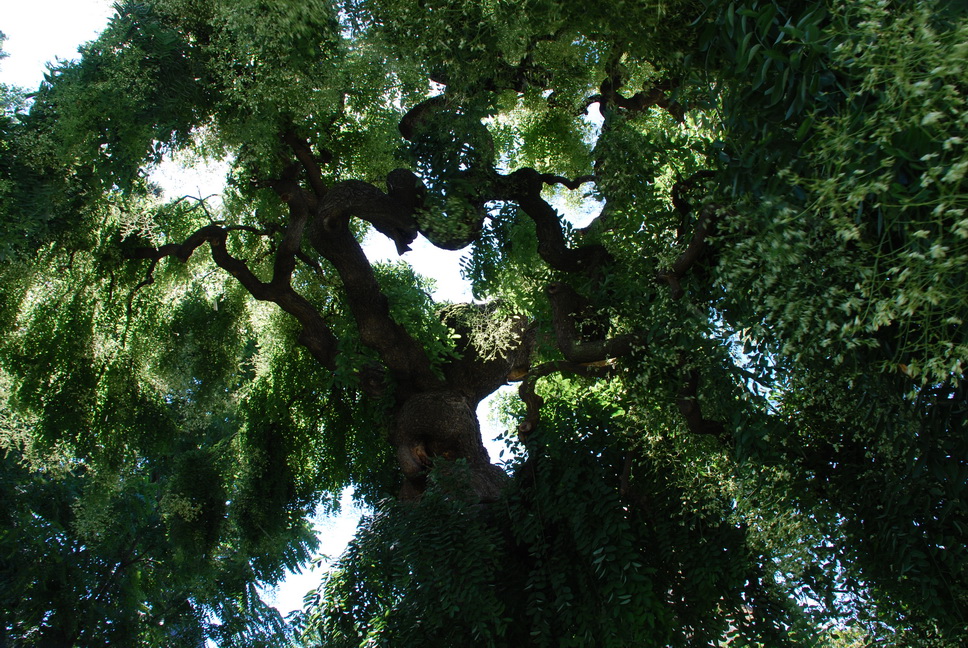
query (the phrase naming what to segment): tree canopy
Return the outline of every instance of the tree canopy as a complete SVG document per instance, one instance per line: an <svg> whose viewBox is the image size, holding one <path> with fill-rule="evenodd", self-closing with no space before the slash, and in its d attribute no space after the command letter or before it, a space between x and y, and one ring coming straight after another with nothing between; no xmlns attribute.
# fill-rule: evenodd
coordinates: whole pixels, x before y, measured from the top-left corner
<svg viewBox="0 0 968 648"><path fill-rule="evenodd" d="M0 645L21 646L612 646L957 646L968 640L968 326L968 17L957 2L708 0L569 2L549 0L127 0L78 61L55 65L35 92L0 86L0 395ZM314 556L313 511L334 508L348 486L372 511L303 610L283 619L259 593ZM443 249L462 251L474 303L439 303L406 261L418 236ZM149 172L172 157L219 161L229 170L222 196L165 198ZM484 449L475 408L508 382L519 388L500 405L514 456L499 467ZM394 242L401 261L373 263L359 243L370 229Z"/></svg>

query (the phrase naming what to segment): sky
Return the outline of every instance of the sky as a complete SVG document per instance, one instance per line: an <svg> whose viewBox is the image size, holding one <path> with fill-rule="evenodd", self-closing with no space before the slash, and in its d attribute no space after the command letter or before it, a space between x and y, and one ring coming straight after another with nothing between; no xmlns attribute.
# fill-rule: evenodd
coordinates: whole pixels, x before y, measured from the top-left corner
<svg viewBox="0 0 968 648"><path fill-rule="evenodd" d="M42 83L47 63L78 58L78 46L95 38L106 25L113 12L111 0L33 0L26 2L4 1L4 8L0 10L0 29L7 37L2 49L10 56L0 61L0 83L34 90ZM436 300L463 302L471 300L469 283L461 279L459 265L462 252L438 250L419 236L412 248L404 257L418 273L435 279L437 286L433 294ZM188 169L169 164L156 171L151 177L163 186L168 197L184 195L205 196L218 192L224 181L225 169L216 164ZM320 553L335 558L341 553L351 538L363 512L352 504L350 493L344 493L342 511L339 515L318 517L314 521L321 544ZM267 601L284 613L301 607L303 596L320 583L321 570L305 571L301 574L292 574L276 590L266 592ZM505 444L495 439L500 430L490 420L490 398L478 408L487 446L493 461L498 461ZM368 256L373 261L397 259L394 243L374 231L363 243Z"/></svg>
<svg viewBox="0 0 968 648"><path fill-rule="evenodd" d="M15 2L6 0L0 12L0 29L8 38L3 47L10 56L0 62L0 82L23 87L32 90L37 88L43 79L46 63L57 59L69 60L77 57L78 45L93 39L105 26L112 12L112 0L32 0L28 2Z"/></svg>

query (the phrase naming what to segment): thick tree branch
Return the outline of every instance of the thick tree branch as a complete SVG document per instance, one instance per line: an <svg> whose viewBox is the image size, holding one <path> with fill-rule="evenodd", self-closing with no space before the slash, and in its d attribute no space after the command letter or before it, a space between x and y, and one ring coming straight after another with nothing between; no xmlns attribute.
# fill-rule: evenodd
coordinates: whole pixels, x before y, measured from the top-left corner
<svg viewBox="0 0 968 648"><path fill-rule="evenodd" d="M540 175L541 181L545 184L560 184L571 190L575 190L583 184L589 182L595 182L596 178L594 175L584 175L574 179L570 179L565 177L546 173Z"/></svg>
<svg viewBox="0 0 968 648"><path fill-rule="evenodd" d="M594 176L583 176L573 180L553 174L542 174L531 168L520 169L508 175L499 175L485 154L477 168L468 169L465 176L449 182L448 195L461 197L478 210L487 202L493 200L517 203L535 223L539 256L554 269L566 272L590 271L611 259L602 245L586 245L576 248L568 248L558 213L540 196L544 184L560 184L574 190L585 182L594 181ZM400 121L399 130L408 141L416 141L423 131L427 137L434 137L431 127L436 114L450 105L447 95L439 95L424 100L408 111ZM422 233L437 246L446 249L461 249L478 238L484 217L482 212L478 223L469 218L465 224L471 234L458 239L442 241L427 232ZM481 140L490 140L485 125L478 123L477 127L483 131ZM468 185L474 187L472 196L467 189Z"/></svg>
<svg viewBox="0 0 968 648"><path fill-rule="evenodd" d="M614 106L633 113L638 113L655 106L665 109L678 122L684 122L684 111L681 105L668 98L667 92L674 88L674 84L668 81L654 84L651 88L638 92L630 97L626 97L618 91L625 85L621 74L616 70L617 66L612 66L613 70L600 86L600 94L590 98L588 104L598 102L604 106Z"/></svg>
<svg viewBox="0 0 968 648"><path fill-rule="evenodd" d="M372 268L359 243L348 228L350 216L384 223L393 218L393 205L391 200L374 186L358 181L346 181L334 186L324 198L307 232L310 244L335 267L343 283L350 309L356 322L362 344L377 351L398 384L420 391L439 387L441 381L431 372L430 362L421 344L391 317L388 300L379 285ZM402 392L398 396L402 398L407 395Z"/></svg>
<svg viewBox="0 0 968 648"><path fill-rule="evenodd" d="M406 113L398 124L398 128L402 136L409 141L414 141L418 133L430 123L434 113L446 107L448 103L447 95L441 94L424 100L417 104Z"/></svg>
<svg viewBox="0 0 968 648"><path fill-rule="evenodd" d="M271 284L280 287L290 285L295 266L297 256L301 251L301 245L304 233L309 217L309 207L305 195L294 182L291 190L287 192L290 215L289 221L275 255Z"/></svg>
<svg viewBox="0 0 968 648"><path fill-rule="evenodd" d="M273 279L269 284L259 280L243 261L229 254L226 248L227 230L217 225L208 225L196 231L182 243L165 245L158 248L137 248L129 254L132 259L148 259L154 262L166 257L173 257L185 262L202 244L209 243L214 262L238 280L249 293L258 300L276 303L285 311L295 317L303 327L298 339L324 368L334 369L337 350L337 340L316 309L304 298L295 292L289 284L287 270L292 261L279 260L279 256L288 252L288 246L285 241L278 254ZM304 223L296 226L300 231ZM292 226L286 236L292 233Z"/></svg>
<svg viewBox="0 0 968 648"><path fill-rule="evenodd" d="M530 168L518 170L506 176L495 176L495 199L516 202L535 223L539 255L551 267L564 272L586 272L612 260L604 246L596 244L568 248L558 214L555 209L539 195L545 182L558 182L558 176L543 175ZM585 178L580 178L573 183L576 185Z"/></svg>
<svg viewBox="0 0 968 648"><path fill-rule="evenodd" d="M535 343L535 324L520 316L497 314L495 303L485 304L459 304L445 307L441 312L443 322L458 334L455 350L459 357L448 361L442 368L449 387L462 393L474 407L484 398L498 389L514 376L526 375L529 370L531 357ZM503 327L493 318L508 317L511 326L502 342L495 341L481 348L479 340L474 340L472 318L485 317L490 321L485 326Z"/></svg>
<svg viewBox="0 0 968 648"><path fill-rule="evenodd" d="M567 361L574 363L593 363L624 356L631 352L634 339L633 335L622 335L609 339L605 337L606 331L601 331L601 336L590 340L584 339L579 330L579 321L585 309L585 302L570 285L561 282L552 284L546 289L552 309L553 326L558 346Z"/></svg>
<svg viewBox="0 0 968 648"><path fill-rule="evenodd" d="M697 222L693 236L686 248L675 261L670 269L657 275L656 279L661 282L667 283L670 287L672 299L678 300L685 294L680 281L702 256L706 246L706 241L715 212L711 206L707 206L703 210Z"/></svg>
<svg viewBox="0 0 968 648"><path fill-rule="evenodd" d="M323 197L326 193L326 187L322 176L322 172L309 144L305 140L300 138L294 131L290 130L283 133L283 139L287 145L291 148L294 154L305 170L307 175L307 179L312 190L317 197Z"/></svg>
<svg viewBox="0 0 968 648"><path fill-rule="evenodd" d="M382 191L372 184L356 180L347 180L334 185L320 202L315 227L334 232L343 227L350 217L356 217L371 223L376 229L395 242L398 253L402 254L410 249L409 245L416 238L417 228L414 212L422 202L420 191L422 184L412 172L402 169L396 169L387 176L388 194Z"/></svg>

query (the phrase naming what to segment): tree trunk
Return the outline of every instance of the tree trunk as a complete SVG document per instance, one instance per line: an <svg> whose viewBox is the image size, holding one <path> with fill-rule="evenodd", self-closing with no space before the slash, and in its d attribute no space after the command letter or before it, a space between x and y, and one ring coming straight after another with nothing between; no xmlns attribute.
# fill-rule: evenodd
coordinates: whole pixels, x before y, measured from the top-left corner
<svg viewBox="0 0 968 648"><path fill-rule="evenodd" d="M399 496L404 499L414 499L426 489L428 472L435 462L465 460L470 473L469 488L480 501L495 501L507 480L506 474L498 467L491 464L487 451L483 445L480 427L473 404L467 397L455 391L424 392L409 398L396 414L389 439L396 450L396 455L404 475L404 483Z"/></svg>

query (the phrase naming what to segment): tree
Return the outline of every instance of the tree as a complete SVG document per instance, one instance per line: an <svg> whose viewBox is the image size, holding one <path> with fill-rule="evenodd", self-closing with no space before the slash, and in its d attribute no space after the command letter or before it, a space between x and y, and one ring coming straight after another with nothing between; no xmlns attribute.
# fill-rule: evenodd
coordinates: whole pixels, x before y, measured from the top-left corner
<svg viewBox="0 0 968 648"><path fill-rule="evenodd" d="M54 67L26 110L8 92L0 131L2 228L3 531L3 641L15 645L382 645L603 646L961 644L968 626L966 407L968 222L965 218L968 19L955 3L637 2L327 0L126 2L79 62ZM284 622L255 589L308 560L315 543L305 518L349 486L375 509L306 609ZM370 227L393 241L403 258L418 235L445 249L463 249L475 304L438 304L406 263L371 263L358 242ZM145 172L174 153L224 160L231 168L222 198L163 201ZM503 406L517 452L505 470L492 464L483 446L475 405L510 380L520 391ZM595 211L588 225L575 227L553 204Z"/></svg>

